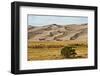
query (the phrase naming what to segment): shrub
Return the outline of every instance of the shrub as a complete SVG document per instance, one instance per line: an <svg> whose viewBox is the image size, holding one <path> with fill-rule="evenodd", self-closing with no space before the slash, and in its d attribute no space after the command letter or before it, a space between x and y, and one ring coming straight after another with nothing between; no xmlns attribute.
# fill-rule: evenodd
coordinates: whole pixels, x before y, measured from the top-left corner
<svg viewBox="0 0 100 76"><path fill-rule="evenodd" d="M62 47L61 54L62 55L66 58L73 58L78 54L74 51L76 50L71 47L65 46L63 49Z"/></svg>
<svg viewBox="0 0 100 76"><path fill-rule="evenodd" d="M52 32L51 31L49 35L50 37L54 36Z"/></svg>

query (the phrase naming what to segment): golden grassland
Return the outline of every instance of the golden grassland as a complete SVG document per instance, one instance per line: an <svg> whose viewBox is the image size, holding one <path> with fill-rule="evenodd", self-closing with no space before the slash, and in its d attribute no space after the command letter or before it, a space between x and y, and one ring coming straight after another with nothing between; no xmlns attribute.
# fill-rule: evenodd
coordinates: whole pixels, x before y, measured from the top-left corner
<svg viewBox="0 0 100 76"><path fill-rule="evenodd" d="M66 59L68 58L64 58L61 54L61 50L64 46L68 46L75 47L76 53L77 53L77 57L78 59L81 58L87 58L88 56L88 50L87 43L83 41L78 41L74 40L76 41L72 40L67 40L69 41L51 41L53 42L49 41L51 42L47 41L42 41L36 42L38 41L34 42L36 41L28 41L28 52L27 50L28 54L27 53L28 57L28 61L37 60L57 60L62 59ZM74 59L76 59L75 57Z"/></svg>

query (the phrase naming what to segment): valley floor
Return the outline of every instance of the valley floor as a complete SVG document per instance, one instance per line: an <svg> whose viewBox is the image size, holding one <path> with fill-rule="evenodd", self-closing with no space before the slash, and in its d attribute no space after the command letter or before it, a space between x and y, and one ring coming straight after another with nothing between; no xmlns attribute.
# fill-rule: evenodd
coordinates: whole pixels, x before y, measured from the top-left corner
<svg viewBox="0 0 100 76"><path fill-rule="evenodd" d="M45 42L38 42L28 41L28 49L27 54L28 52L27 56L28 54L28 61L39 60L55 60L64 59L68 59L70 58L65 58L65 57L61 55L61 49L65 46L75 47L75 50L77 54L77 56L73 58L70 59L72 59L87 58L88 56L88 48L87 43L83 41L78 41L71 40L67 41L61 41L49 42L43 41Z"/></svg>

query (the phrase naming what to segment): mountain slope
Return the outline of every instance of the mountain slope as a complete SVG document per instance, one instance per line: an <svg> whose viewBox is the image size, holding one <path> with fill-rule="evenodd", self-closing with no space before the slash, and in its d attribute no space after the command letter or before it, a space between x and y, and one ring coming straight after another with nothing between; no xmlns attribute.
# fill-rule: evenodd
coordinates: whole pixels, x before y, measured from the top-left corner
<svg viewBox="0 0 100 76"><path fill-rule="evenodd" d="M68 25L64 25L50 24L52 25L48 25L37 27L31 26L31 30L29 25L28 28L28 37L29 41L59 41L74 40L79 40L86 41L87 39L87 32L88 28L87 30L87 24L79 24L81 25L77 24Z"/></svg>

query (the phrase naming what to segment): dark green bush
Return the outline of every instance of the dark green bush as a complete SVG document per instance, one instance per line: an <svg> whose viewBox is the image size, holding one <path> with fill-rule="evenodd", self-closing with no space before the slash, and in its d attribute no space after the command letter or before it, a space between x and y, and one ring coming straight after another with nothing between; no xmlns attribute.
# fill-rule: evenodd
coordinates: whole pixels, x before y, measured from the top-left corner
<svg viewBox="0 0 100 76"><path fill-rule="evenodd" d="M78 54L74 51L76 50L71 47L65 46L65 47L61 49L61 55L62 55L66 58L76 58L74 57Z"/></svg>

